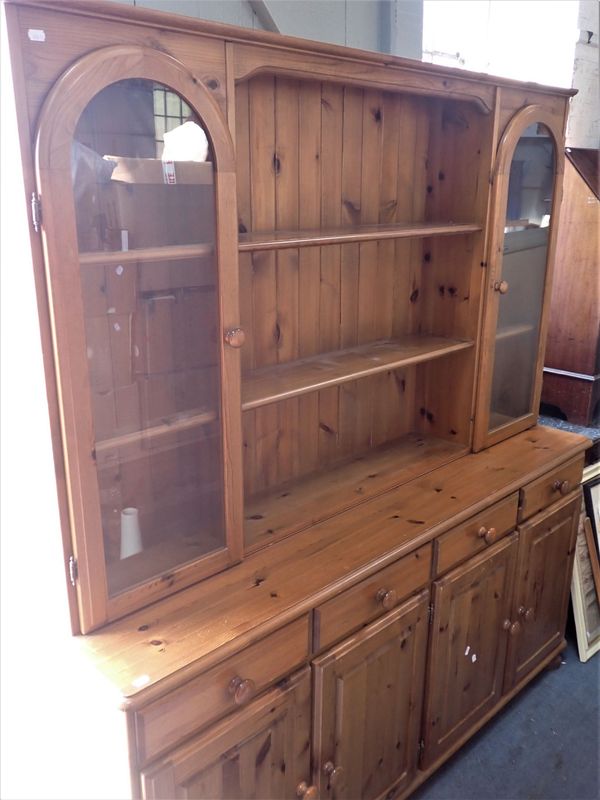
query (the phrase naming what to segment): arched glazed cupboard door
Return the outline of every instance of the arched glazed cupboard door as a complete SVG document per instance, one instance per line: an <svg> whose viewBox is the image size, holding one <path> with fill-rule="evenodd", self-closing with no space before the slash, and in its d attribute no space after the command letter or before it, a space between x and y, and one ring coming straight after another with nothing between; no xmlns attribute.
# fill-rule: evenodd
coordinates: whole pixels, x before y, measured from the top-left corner
<svg viewBox="0 0 600 800"><path fill-rule="evenodd" d="M239 350L226 344L238 326L237 237L233 148L227 127L211 95L184 66L168 55L141 47L115 46L90 53L69 69L49 93L40 120L36 150L37 181L43 209L42 228L52 320L74 555L78 573L76 584L83 633L223 568L241 557L241 460L228 443L240 440Z"/></svg>
<svg viewBox="0 0 600 800"><path fill-rule="evenodd" d="M539 406L550 282L560 200L560 177L563 171L562 134L555 118L535 105L518 112L509 123L500 142L495 170L491 233L488 250L488 279L474 445L475 450L492 445L535 424Z"/></svg>

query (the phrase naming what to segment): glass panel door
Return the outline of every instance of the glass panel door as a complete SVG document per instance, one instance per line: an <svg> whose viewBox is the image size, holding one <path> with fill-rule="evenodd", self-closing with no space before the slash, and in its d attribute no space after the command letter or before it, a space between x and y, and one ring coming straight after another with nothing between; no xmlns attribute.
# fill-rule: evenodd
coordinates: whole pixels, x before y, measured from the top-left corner
<svg viewBox="0 0 600 800"><path fill-rule="evenodd" d="M490 432L532 412L538 354L540 327L546 276L546 269L555 169L555 152L553 138L542 124L533 124L525 130L518 141L511 164L501 265L494 288L499 296L499 301L494 348L494 364L491 393L489 427Z"/></svg>
<svg viewBox="0 0 600 800"><path fill-rule="evenodd" d="M108 592L111 597L167 571L225 547L220 406L219 324L215 248L215 201L213 159L203 125L185 101L169 88L153 81L135 78L111 84L96 95L81 115L73 140L71 161L84 314L86 351L92 402L96 471L100 500Z"/></svg>

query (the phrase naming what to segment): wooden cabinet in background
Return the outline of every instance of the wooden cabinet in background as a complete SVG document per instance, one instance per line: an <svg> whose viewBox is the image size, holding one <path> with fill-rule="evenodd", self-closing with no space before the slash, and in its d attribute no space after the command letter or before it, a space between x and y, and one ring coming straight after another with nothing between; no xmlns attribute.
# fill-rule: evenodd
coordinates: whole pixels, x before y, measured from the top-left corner
<svg viewBox="0 0 600 800"><path fill-rule="evenodd" d="M569 422L583 425L598 424L600 419L600 151L578 148L566 148L563 208L557 243L555 277L551 301L548 336L544 365L542 402L561 411Z"/></svg>
<svg viewBox="0 0 600 800"><path fill-rule="evenodd" d="M94 0L8 0L3 4L11 48L50 403L73 627L101 682L120 696L129 735L126 759L132 785L114 794L145 798L359 800L405 797L562 650L577 485L587 439L536 425L564 156L562 136L570 91L537 86Z"/></svg>

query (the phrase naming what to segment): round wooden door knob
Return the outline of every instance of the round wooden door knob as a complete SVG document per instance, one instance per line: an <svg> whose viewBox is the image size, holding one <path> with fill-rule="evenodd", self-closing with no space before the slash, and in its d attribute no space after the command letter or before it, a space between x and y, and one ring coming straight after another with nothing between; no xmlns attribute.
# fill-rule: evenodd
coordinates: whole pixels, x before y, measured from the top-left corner
<svg viewBox="0 0 600 800"><path fill-rule="evenodd" d="M243 705L252 697L255 691L255 683L250 679L243 679L237 675L231 681L229 685L229 692L232 696L236 705Z"/></svg>
<svg viewBox="0 0 600 800"><path fill-rule="evenodd" d="M245 332L241 327L230 329L225 332L224 337L226 343L233 348L237 349L242 347L245 341Z"/></svg>
<svg viewBox="0 0 600 800"><path fill-rule="evenodd" d="M570 482L567 480L556 480L553 484L553 490L559 492L563 496L568 494L570 490Z"/></svg>
<svg viewBox="0 0 600 800"><path fill-rule="evenodd" d="M511 636L517 635L521 629L521 625L518 621L512 622L507 618L503 623L503 629L508 631Z"/></svg>
<svg viewBox="0 0 600 800"><path fill-rule="evenodd" d="M535 613L533 607L527 608L524 606L520 606L518 610L520 616L527 622L533 621Z"/></svg>
<svg viewBox="0 0 600 800"><path fill-rule="evenodd" d="M508 292L509 286L508 282L505 280L501 280L494 283L494 290L504 295Z"/></svg>
<svg viewBox="0 0 600 800"><path fill-rule="evenodd" d="M317 786L313 785L308 785L307 781L302 781L297 787L296 792L297 796L303 800L318 800L319 796L319 792Z"/></svg>
<svg viewBox="0 0 600 800"><path fill-rule="evenodd" d="M485 540L486 544L490 545L494 543L497 539L497 531L495 527L486 528L483 525L478 531L478 537Z"/></svg>
<svg viewBox="0 0 600 800"><path fill-rule="evenodd" d="M385 609L388 610L392 609L397 603L397 592L393 589L389 590L384 588L378 590L376 597L377 602Z"/></svg>
<svg viewBox="0 0 600 800"><path fill-rule="evenodd" d="M329 787L334 788L339 783L342 777L344 772L343 767L339 766L335 766L330 760L324 764L323 768L323 772L328 776L329 782Z"/></svg>

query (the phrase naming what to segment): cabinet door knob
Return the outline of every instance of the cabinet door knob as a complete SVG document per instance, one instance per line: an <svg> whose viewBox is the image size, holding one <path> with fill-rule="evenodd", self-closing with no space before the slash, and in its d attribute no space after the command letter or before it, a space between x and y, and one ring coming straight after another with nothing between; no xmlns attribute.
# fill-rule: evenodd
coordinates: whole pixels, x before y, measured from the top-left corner
<svg viewBox="0 0 600 800"><path fill-rule="evenodd" d="M377 602L385 609L388 610L392 609L397 603L397 592L393 589L389 590L384 588L378 590L376 597Z"/></svg>
<svg viewBox="0 0 600 800"><path fill-rule="evenodd" d="M242 347L245 341L245 331L240 327L227 330L224 335L225 342L231 347L236 349Z"/></svg>
<svg viewBox="0 0 600 800"><path fill-rule="evenodd" d="M533 607L527 608L524 606L520 606L518 610L519 615L524 618L525 621L528 622L532 621L535 613Z"/></svg>
<svg viewBox="0 0 600 800"><path fill-rule="evenodd" d="M329 781L329 785L332 789L337 785L342 777L344 771L342 766L335 766L332 761L327 761L323 767L323 771L328 777Z"/></svg>
<svg viewBox="0 0 600 800"><path fill-rule="evenodd" d="M558 492L563 496L568 494L570 490L570 482L567 480L556 480L553 484L553 490Z"/></svg>
<svg viewBox="0 0 600 800"><path fill-rule="evenodd" d="M232 696L236 705L243 705L251 698L255 691L255 683L250 679L243 679L237 675L230 681L229 688L229 692Z"/></svg>
<svg viewBox="0 0 600 800"><path fill-rule="evenodd" d="M493 286L494 290L504 295L508 292L509 286L508 282L505 280L501 280L495 282Z"/></svg>
<svg viewBox="0 0 600 800"><path fill-rule="evenodd" d="M478 537L485 540L486 544L490 545L494 543L497 538L497 532L496 528L492 527L488 529L483 526L478 530Z"/></svg>
<svg viewBox="0 0 600 800"><path fill-rule="evenodd" d="M303 781L298 784L296 791L297 796L303 800L318 800L319 796L318 788L314 785L308 785L307 781Z"/></svg>
<svg viewBox="0 0 600 800"><path fill-rule="evenodd" d="M511 636L515 636L519 633L521 629L521 625L519 621L512 622L508 618L502 623L503 630L508 631Z"/></svg>

